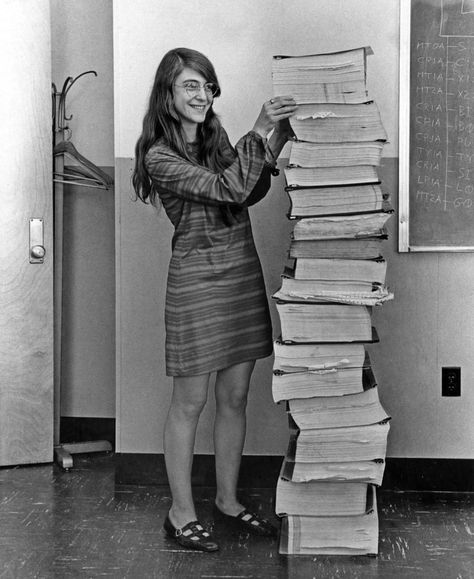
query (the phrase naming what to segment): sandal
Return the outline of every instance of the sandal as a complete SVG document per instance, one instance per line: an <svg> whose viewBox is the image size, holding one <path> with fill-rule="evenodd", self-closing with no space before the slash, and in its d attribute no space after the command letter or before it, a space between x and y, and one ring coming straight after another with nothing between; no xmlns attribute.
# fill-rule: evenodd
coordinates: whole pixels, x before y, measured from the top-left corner
<svg viewBox="0 0 474 579"><path fill-rule="evenodd" d="M168 515L165 520L163 527L168 536L172 537L179 544L184 547L206 552L213 552L218 550L219 548L218 544L213 540L211 536L198 521L192 521L181 528L174 527Z"/></svg>
<svg viewBox="0 0 474 579"><path fill-rule="evenodd" d="M278 531L276 527L266 519L261 517L256 514L245 509L235 516L224 513L215 504L215 512L227 523L235 523L241 528L243 528L251 533L261 536L271 537L275 537L278 535Z"/></svg>

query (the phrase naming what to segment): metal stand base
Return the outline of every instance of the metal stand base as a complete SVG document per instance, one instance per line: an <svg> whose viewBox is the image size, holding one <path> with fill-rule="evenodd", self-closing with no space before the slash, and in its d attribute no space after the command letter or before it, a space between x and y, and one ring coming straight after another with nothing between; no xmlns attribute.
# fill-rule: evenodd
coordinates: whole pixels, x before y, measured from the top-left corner
<svg viewBox="0 0 474 579"><path fill-rule="evenodd" d="M73 467L73 454L78 454L98 452L108 452L113 450L110 441L100 440L98 441L71 443L60 444L54 448L55 460L57 464L66 470L68 470Z"/></svg>

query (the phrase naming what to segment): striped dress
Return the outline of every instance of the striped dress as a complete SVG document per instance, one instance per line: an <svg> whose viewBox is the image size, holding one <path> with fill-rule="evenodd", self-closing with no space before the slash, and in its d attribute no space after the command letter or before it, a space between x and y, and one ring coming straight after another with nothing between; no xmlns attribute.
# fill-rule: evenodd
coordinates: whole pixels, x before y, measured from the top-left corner
<svg viewBox="0 0 474 579"><path fill-rule="evenodd" d="M159 140L150 148L145 161L148 172L159 195L164 208L175 229L172 241L172 255L169 266L165 310L166 340L166 371L169 376L190 376L212 372L238 363L268 356L272 351L272 333L268 305L261 267L254 243L247 207L263 198L270 186L270 169L264 164L265 142L257 133L251 131L240 139L234 149L223 131L222 145L229 154L229 165L223 172L217 173L185 159ZM191 144L190 153L196 160L196 153Z"/></svg>

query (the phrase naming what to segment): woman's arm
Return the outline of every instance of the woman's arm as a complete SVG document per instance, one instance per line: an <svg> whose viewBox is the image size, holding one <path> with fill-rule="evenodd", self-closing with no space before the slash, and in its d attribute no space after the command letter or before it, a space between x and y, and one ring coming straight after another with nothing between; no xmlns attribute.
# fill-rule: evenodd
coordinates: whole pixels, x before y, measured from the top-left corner
<svg viewBox="0 0 474 579"><path fill-rule="evenodd" d="M265 160L265 166L257 183L249 197L248 197L245 205L250 206L255 204L265 197L270 187L272 174L276 175L280 172L275 170L277 160L284 146L289 139L295 136L290 124L286 118L285 120L279 122L277 126L267 142Z"/></svg>
<svg viewBox="0 0 474 579"><path fill-rule="evenodd" d="M266 153L266 162L272 167L276 166L277 159L288 139L294 137L294 133L289 122L289 118L296 112L297 106L294 100L291 96L281 96L272 99L263 105L261 113L254 126L254 130L263 136L267 137L270 131L274 130L267 142Z"/></svg>
<svg viewBox="0 0 474 579"><path fill-rule="evenodd" d="M191 163L162 143L152 147L146 157L145 164L151 178L157 189L192 201L216 205L223 204L233 204L244 205L257 184L263 182L262 172L267 173L269 169L264 169L266 163L274 167L275 163L266 141L267 136L274 128L276 135L271 138L278 155L285 142L287 128L284 122L293 114L297 107L291 97L277 97L264 104L252 130L239 140L235 148L235 159L222 173L216 173L204 167Z"/></svg>
<svg viewBox="0 0 474 579"><path fill-rule="evenodd" d="M279 123L270 137L267 142L267 152L266 161L271 164L275 164L283 148L287 141L295 136L295 135L288 119L279 122Z"/></svg>
<svg viewBox="0 0 474 579"><path fill-rule="evenodd" d="M157 190L168 193L191 201L215 205L226 204L234 204L243 205L258 181L264 167L265 159L265 142L259 134L252 131L243 136L236 145L234 159L226 169L219 173L188 161L167 146L159 143L150 149L145 161L147 170Z"/></svg>

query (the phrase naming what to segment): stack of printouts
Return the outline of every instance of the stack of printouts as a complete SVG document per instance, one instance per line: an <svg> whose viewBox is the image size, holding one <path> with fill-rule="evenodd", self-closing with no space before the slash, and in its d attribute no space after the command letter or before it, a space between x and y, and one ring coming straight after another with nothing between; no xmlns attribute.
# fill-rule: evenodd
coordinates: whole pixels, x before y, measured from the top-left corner
<svg viewBox="0 0 474 579"><path fill-rule="evenodd" d="M389 418L380 403L377 386L366 345L379 340L371 322L372 308L394 297L386 287L386 263L382 256L383 241L387 236L385 225L392 211L377 172L386 135L376 103L369 98L366 85L366 56L372 52L367 47L337 53L292 57L274 57L272 71L274 95L292 95L299 105L297 113L290 120L295 135L285 175L290 204L289 217L294 223L289 252L290 264L283 272L281 288L274 295L281 324L281 338L276 341L272 389L275 402L286 404L290 428L290 440L277 485L276 513L283 518L280 548L281 554L376 554L378 550L378 523L375 488L381 484L384 470Z"/></svg>

